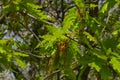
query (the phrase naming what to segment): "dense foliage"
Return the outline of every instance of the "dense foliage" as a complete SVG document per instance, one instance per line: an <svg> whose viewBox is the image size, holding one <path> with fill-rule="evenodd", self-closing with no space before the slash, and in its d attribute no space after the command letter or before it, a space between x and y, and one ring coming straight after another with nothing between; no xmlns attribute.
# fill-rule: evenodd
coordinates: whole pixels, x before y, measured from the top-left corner
<svg viewBox="0 0 120 80"><path fill-rule="evenodd" d="M0 71L1 71L0 75L0 79L7 80L6 75L13 80L53 80L120 80L120 36L119 38L120 32L120 0L104 0L103 4L98 4L99 0L1 0L0 3Z"/></svg>

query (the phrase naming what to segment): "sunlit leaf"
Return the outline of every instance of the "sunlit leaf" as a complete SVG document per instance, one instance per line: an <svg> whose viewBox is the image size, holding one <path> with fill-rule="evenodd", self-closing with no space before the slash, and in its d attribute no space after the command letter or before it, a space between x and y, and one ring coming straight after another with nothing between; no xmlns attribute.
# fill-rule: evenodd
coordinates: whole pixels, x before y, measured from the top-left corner
<svg viewBox="0 0 120 80"><path fill-rule="evenodd" d="M72 8L71 10L70 8L68 15L64 18L63 25L63 29L65 32L69 30L70 29L73 24L74 26L74 23L77 17L76 10L77 9Z"/></svg>
<svg viewBox="0 0 120 80"><path fill-rule="evenodd" d="M84 31L83 34L86 35L89 40L92 41L97 44L97 42L96 38L89 34L88 32Z"/></svg>
<svg viewBox="0 0 120 80"><path fill-rule="evenodd" d="M100 12L105 13L105 11L107 11L109 3L110 2L106 2L101 9Z"/></svg>
<svg viewBox="0 0 120 80"><path fill-rule="evenodd" d="M101 68L102 67L98 66L95 62L93 62L89 65L93 68L94 68L99 72Z"/></svg>
<svg viewBox="0 0 120 80"><path fill-rule="evenodd" d="M16 61L18 66L22 67L24 70L26 68L26 64L24 63L25 62L18 58L15 58Z"/></svg>
<svg viewBox="0 0 120 80"><path fill-rule="evenodd" d="M75 3L78 7L83 8L85 7L84 1L82 0L74 0Z"/></svg>
<svg viewBox="0 0 120 80"><path fill-rule="evenodd" d="M112 57L110 63L113 67L114 70L117 70L120 74L120 67L119 69L120 63L120 62L116 57Z"/></svg>
<svg viewBox="0 0 120 80"><path fill-rule="evenodd" d="M13 52L14 55L23 57L27 57L28 55L24 53L18 52Z"/></svg>

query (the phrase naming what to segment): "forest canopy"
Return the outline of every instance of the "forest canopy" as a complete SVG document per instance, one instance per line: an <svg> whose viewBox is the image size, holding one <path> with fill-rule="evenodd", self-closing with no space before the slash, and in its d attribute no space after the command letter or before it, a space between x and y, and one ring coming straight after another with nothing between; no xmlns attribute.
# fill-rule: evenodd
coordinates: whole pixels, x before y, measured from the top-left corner
<svg viewBox="0 0 120 80"><path fill-rule="evenodd" d="M0 80L120 80L120 23L120 0L0 0Z"/></svg>

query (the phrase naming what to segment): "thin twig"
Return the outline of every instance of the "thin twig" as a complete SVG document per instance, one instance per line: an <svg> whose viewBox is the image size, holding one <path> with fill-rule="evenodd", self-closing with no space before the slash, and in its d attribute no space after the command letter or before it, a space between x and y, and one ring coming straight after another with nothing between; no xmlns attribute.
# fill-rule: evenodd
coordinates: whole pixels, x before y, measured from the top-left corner
<svg viewBox="0 0 120 80"><path fill-rule="evenodd" d="M17 52L18 52L29 55L30 56L36 57L37 58L41 58L39 59L44 58L49 58L49 56L42 56L36 55L30 52L23 51L16 49L11 49L13 50Z"/></svg>
<svg viewBox="0 0 120 80"><path fill-rule="evenodd" d="M69 35L66 34L65 36L74 41L78 43L79 43L79 40L74 38Z"/></svg>
<svg viewBox="0 0 120 80"><path fill-rule="evenodd" d="M57 71L54 71L50 74L46 76L43 80L45 80L49 78L51 76L61 71L59 70L55 70Z"/></svg>
<svg viewBox="0 0 120 80"><path fill-rule="evenodd" d="M31 30L22 23L20 22L24 27L25 28L31 33L32 33L37 40L37 41L41 43L41 41L37 35Z"/></svg>
<svg viewBox="0 0 120 80"><path fill-rule="evenodd" d="M28 16L33 19L39 21L37 18L32 15L28 13L27 12L27 16ZM55 24L47 21L44 21L43 23L54 26L57 26Z"/></svg>

